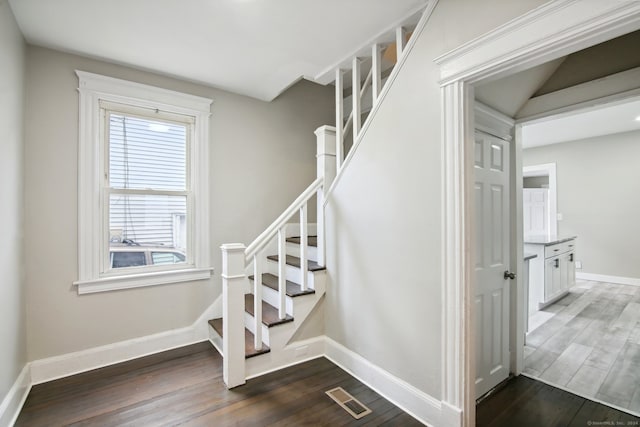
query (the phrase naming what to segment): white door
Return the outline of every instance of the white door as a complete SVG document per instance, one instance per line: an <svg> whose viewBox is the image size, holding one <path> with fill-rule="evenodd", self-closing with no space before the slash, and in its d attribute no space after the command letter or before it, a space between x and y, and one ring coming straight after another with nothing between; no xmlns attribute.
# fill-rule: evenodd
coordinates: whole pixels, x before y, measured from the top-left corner
<svg viewBox="0 0 640 427"><path fill-rule="evenodd" d="M523 232L524 236L545 236L549 234L549 228L550 212L548 203L549 189L531 188L523 188Z"/></svg>
<svg viewBox="0 0 640 427"><path fill-rule="evenodd" d="M510 235L509 142L476 130L475 139L475 193L477 245L475 301L476 341L476 397L479 397L507 378L509 373L509 312L511 279L505 279L505 273L510 267Z"/></svg>

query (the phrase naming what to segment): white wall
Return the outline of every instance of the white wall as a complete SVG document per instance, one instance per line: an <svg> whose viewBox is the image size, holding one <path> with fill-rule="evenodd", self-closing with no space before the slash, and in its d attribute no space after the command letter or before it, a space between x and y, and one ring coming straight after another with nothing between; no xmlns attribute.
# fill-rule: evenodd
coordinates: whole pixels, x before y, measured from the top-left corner
<svg viewBox="0 0 640 427"><path fill-rule="evenodd" d="M29 46L27 55L26 140L26 210L25 214L26 280L28 287L28 358L32 360L71 352L190 325L221 292L220 274L221 255L218 247L224 242L251 242L305 188L315 179L315 128L333 121L333 90L302 81L269 104L216 89L43 48ZM78 84L75 69L106 75L207 97L214 99L210 128L211 222L212 265L216 268L213 280L78 296L72 284L77 278L77 204Z"/></svg>
<svg viewBox="0 0 640 427"><path fill-rule="evenodd" d="M640 157L640 131L635 131L539 147L523 150L523 165L527 166L536 164L557 163L557 184L558 212L563 214L563 220L558 222L559 235L577 235L576 260L582 262L583 268L579 272L640 279L640 265L637 258L640 251L640 171L637 164Z"/></svg>
<svg viewBox="0 0 640 427"><path fill-rule="evenodd" d="M26 363L25 296L22 271L23 229L22 221L23 205L23 102L24 95L25 44L8 4L5 0L0 0L0 81L0 224L2 228L0 235L0 401L1 403Z"/></svg>
<svg viewBox="0 0 640 427"><path fill-rule="evenodd" d="M540 4L541 0L513 1L440 0L431 19L386 98L327 204L328 262L329 281L326 303L327 335L336 341L394 375L436 398L441 395L441 208L441 105L438 68L432 59Z"/></svg>

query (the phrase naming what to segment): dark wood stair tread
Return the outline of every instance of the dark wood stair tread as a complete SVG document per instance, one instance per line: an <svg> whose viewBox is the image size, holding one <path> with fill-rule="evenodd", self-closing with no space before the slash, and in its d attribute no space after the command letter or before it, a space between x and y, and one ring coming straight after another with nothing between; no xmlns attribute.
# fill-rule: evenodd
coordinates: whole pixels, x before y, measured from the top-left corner
<svg viewBox="0 0 640 427"><path fill-rule="evenodd" d="M317 247L317 236L308 236L307 246ZM301 242L301 237L297 236L295 237L291 237L286 239L287 242L291 243L300 244Z"/></svg>
<svg viewBox="0 0 640 427"><path fill-rule="evenodd" d="M254 334L245 328L245 358L250 358L262 354L270 352L270 348L263 343L261 350L256 350L254 346ZM223 334L223 318L216 318L208 321L209 324L222 338Z"/></svg>
<svg viewBox="0 0 640 427"><path fill-rule="evenodd" d="M262 301L262 323L268 327L270 327L293 321L293 317L287 314L284 319L280 319L278 309L272 306L264 301ZM254 316L254 294L245 294L245 311L253 316Z"/></svg>
<svg viewBox="0 0 640 427"><path fill-rule="evenodd" d="M304 291L301 290L301 286L298 284L290 281L286 281L286 295L290 297L296 297L315 293L315 290L308 288ZM280 290L279 289L279 281L277 276L265 272L262 276L262 284L276 291ZM254 275L249 276L249 280L254 281Z"/></svg>
<svg viewBox="0 0 640 427"><path fill-rule="evenodd" d="M290 255L286 255L286 264L299 268L301 265L300 258ZM325 270L325 267L320 266L314 261L308 259L307 266L308 271L314 271ZM267 259L278 262L278 255L269 255Z"/></svg>

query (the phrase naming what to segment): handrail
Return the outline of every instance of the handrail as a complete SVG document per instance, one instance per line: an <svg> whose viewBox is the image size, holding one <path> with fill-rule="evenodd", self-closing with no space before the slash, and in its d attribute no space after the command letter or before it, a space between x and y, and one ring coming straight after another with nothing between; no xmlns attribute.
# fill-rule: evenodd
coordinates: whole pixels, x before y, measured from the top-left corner
<svg viewBox="0 0 640 427"><path fill-rule="evenodd" d="M322 177L315 180L289 207L262 233L245 249L245 259L247 264L251 261L254 255L260 250L265 247L276 234L296 212L300 210L305 203L322 187L324 180Z"/></svg>

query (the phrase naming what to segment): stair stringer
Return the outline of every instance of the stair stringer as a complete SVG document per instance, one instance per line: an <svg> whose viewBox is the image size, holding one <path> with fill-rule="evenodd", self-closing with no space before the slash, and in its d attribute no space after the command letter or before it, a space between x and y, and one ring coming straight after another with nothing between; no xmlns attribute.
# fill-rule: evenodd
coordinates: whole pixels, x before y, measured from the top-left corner
<svg viewBox="0 0 640 427"><path fill-rule="evenodd" d="M324 352L324 339L320 337L299 341L291 341L297 331L301 327L317 305L322 301L326 290L326 270L308 272L313 275L315 294L306 295L293 298L293 322L267 328L263 325L263 342L268 335L268 342L271 352L255 357L246 360L245 370L247 378L255 377L313 358L321 356Z"/></svg>

